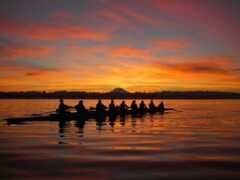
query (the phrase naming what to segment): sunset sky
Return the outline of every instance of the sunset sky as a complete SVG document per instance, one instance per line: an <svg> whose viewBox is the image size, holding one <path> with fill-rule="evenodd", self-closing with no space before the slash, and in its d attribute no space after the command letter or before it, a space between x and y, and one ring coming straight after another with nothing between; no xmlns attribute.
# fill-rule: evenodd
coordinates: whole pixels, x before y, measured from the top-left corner
<svg viewBox="0 0 240 180"><path fill-rule="evenodd" d="M116 87L121 87L131 91L194 90L240 91L240 0L234 0L1 0L0 5L0 91L41 90L51 91L64 90L108 91Z"/></svg>

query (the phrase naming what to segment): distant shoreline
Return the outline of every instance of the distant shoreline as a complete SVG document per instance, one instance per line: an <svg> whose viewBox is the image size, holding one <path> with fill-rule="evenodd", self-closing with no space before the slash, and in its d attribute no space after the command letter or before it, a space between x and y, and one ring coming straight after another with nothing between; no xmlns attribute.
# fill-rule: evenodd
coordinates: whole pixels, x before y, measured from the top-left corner
<svg viewBox="0 0 240 180"><path fill-rule="evenodd" d="M118 100L133 100L131 99L140 100L152 100L150 99L157 100L240 100L240 98L64 98L62 99L69 100L80 100L78 99L87 100L95 100L99 99L104 100L109 100L113 99ZM0 98L0 100L58 100L61 98Z"/></svg>
<svg viewBox="0 0 240 180"><path fill-rule="evenodd" d="M98 92L85 92L67 91L45 92L30 91L26 92L0 92L0 99L57 99L61 98L68 99L240 99L240 93L228 92L203 91L171 91L153 92L149 93L141 92L106 92L102 93Z"/></svg>

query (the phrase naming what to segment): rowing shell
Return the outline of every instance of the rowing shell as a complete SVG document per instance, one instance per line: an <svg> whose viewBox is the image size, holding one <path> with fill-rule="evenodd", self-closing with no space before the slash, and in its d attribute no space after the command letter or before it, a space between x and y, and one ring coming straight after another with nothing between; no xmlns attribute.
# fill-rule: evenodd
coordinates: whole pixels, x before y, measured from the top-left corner
<svg viewBox="0 0 240 180"><path fill-rule="evenodd" d="M108 116L109 118L113 118L117 116L118 115L128 115L130 114L134 116L141 116L144 114L148 113L148 112L141 114L132 114L131 110L127 110L125 114L114 113L114 114L108 112L102 113L98 113L95 111L89 111L85 113L81 114L80 114L76 112L69 113L71 112L63 113L54 113L49 115L45 115L45 116L40 115L25 117L18 117L4 119L9 123L7 124L18 124L23 122L32 121L55 121L64 120L68 121L73 120L78 120L97 119L102 119ZM175 109L170 108L166 108L165 111L173 110ZM150 114L153 114L158 113L156 112L152 113ZM160 112L160 114L163 114L163 112Z"/></svg>

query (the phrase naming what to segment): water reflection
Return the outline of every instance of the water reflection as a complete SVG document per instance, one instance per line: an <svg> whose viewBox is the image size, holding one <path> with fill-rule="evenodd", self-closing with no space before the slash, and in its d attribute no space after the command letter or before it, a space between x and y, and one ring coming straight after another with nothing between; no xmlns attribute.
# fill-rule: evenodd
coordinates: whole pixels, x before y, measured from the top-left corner
<svg viewBox="0 0 240 180"><path fill-rule="evenodd" d="M96 129L99 131L101 131L104 125L106 125L105 121L106 123L106 117L104 116L101 117L98 117L96 120Z"/></svg>
<svg viewBox="0 0 240 180"><path fill-rule="evenodd" d="M115 125L115 122L117 118L116 116L110 116L109 119L109 124L113 129Z"/></svg>
<svg viewBox="0 0 240 180"><path fill-rule="evenodd" d="M78 132L80 137L84 137L84 132L85 120L79 120L75 121L75 127L79 128L78 129Z"/></svg>
<svg viewBox="0 0 240 180"><path fill-rule="evenodd" d="M58 122L59 130L59 140L58 144L65 144L64 139L65 135L65 131L68 121L65 119L59 119L59 124Z"/></svg>
<svg viewBox="0 0 240 180"><path fill-rule="evenodd" d="M123 128L125 125L126 120L126 116L121 116L120 119L120 123Z"/></svg>
<svg viewBox="0 0 240 180"><path fill-rule="evenodd" d="M119 127L126 128L130 128L131 132L135 133L137 126L136 128L137 121L144 123L145 119L145 117L149 117L152 122L154 121L154 116L152 115L146 115L139 117L129 115L125 116L119 116L107 117L103 117L95 119L79 119L71 121L68 119L59 119L58 122L58 131L59 137L58 144L66 144L66 136L68 136L67 128L70 132L70 125L72 121L74 125L77 129L77 133L81 139L82 138L84 137L85 129L86 124L95 121L96 129L99 132L103 131L108 127L110 127L112 132L114 132L114 129ZM128 127L126 127L126 123L128 123ZM115 125L118 124L117 126Z"/></svg>
<svg viewBox="0 0 240 180"><path fill-rule="evenodd" d="M136 132L136 117L132 117L131 120L131 122L132 132Z"/></svg>

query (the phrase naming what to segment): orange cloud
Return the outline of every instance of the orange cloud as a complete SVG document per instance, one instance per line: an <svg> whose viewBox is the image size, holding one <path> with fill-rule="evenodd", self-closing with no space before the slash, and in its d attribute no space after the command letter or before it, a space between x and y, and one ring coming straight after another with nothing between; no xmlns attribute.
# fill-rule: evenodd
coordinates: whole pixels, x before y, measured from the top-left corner
<svg viewBox="0 0 240 180"><path fill-rule="evenodd" d="M106 48L104 49L107 54L108 52L110 56L110 57L117 58L121 57L124 58L140 58L145 60L143 61L148 61L155 58L154 55L157 52L166 51L166 50L174 52L177 51L187 48L191 47L193 45L192 44L189 40L179 39L157 39L159 40L154 40L151 42L150 42L148 47L144 48L139 48L128 46L120 46L108 48L106 52Z"/></svg>
<svg viewBox="0 0 240 180"><path fill-rule="evenodd" d="M6 89L11 90L21 87L26 90L95 90L106 91L118 86L126 88L132 91L148 91L171 90L223 90L240 91L240 86L239 77L240 79L239 65L235 60L230 57L214 57L212 58L205 58L201 59L197 58L193 59L186 59L186 63L181 61L177 58L169 63L151 61L143 65L119 62L120 66L116 61L115 65L100 64L93 67L81 66L70 67L54 71L31 69L16 67L8 72L16 73L18 73L8 78L0 79L1 84L4 84ZM1 68L0 67L1 72L7 72L9 70Z"/></svg>
<svg viewBox="0 0 240 180"><path fill-rule="evenodd" d="M90 40L99 41L103 41L111 39L111 36L109 32L103 32L91 29L83 26L77 25L57 25L43 24L39 24L23 23L3 18L0 18L0 28L1 26L0 32L2 35L6 35L17 36L28 38L42 40L46 40L77 39Z"/></svg>
<svg viewBox="0 0 240 180"><path fill-rule="evenodd" d="M149 57L148 50L144 49L140 49L126 46L127 47L120 47L114 48L111 52L111 56L114 57L127 57L132 58L130 57L137 58L145 58Z"/></svg>
<svg viewBox="0 0 240 180"><path fill-rule="evenodd" d="M71 44L68 46L68 50L69 49L73 52L79 53L84 55L88 55L100 53L104 53L104 52L108 53L111 49L111 47L102 45L88 47L75 45L76 44Z"/></svg>
<svg viewBox="0 0 240 180"><path fill-rule="evenodd" d="M233 68L239 67L240 65L236 60L230 57L207 57L205 58L200 58L186 59L182 60L177 58L168 63L162 63L156 62L151 65L154 66L154 67L165 70L166 74L170 76L168 77L179 79L195 79L210 80L208 81L215 80L225 80L230 79L235 80L240 77L239 76L240 74Z"/></svg>
<svg viewBox="0 0 240 180"><path fill-rule="evenodd" d="M25 90L85 90L109 90L117 86L123 87L133 91L148 91L171 90L182 90L189 89L198 90L202 88L212 90L228 90L237 91L240 84L239 80L240 76L239 65L235 58L222 56L216 57L189 58L171 57L164 57L160 58L154 57L153 53L156 50L152 47L141 49L128 46L114 47L103 45L86 47L84 46L70 45L58 60L67 58L71 60L58 69L51 69L39 67L31 67L19 64L18 65L0 66L1 73L7 75L3 78L0 78L1 90L17 90L22 88ZM132 63L131 58L142 58L144 61L140 63ZM18 53L18 55L32 56L32 53ZM118 59L122 57L129 58L129 61L122 61ZM105 57L101 59L98 54L105 53ZM94 57L97 60L89 63ZM82 60L86 61L84 64Z"/></svg>
<svg viewBox="0 0 240 180"><path fill-rule="evenodd" d="M10 64L12 65L1 65L0 68L1 73L5 73L11 76L12 75L13 75L17 78L19 78L21 76L25 76L25 75L29 76L40 75L45 74L49 72L61 72L57 69L52 68L36 67L30 67L25 65L15 64L16 65Z"/></svg>
<svg viewBox="0 0 240 180"><path fill-rule="evenodd" d="M158 39L160 40L155 40L153 43L153 48L154 50L158 50L167 51L165 50L171 51L175 51L180 50L191 47L192 45L191 41L190 41L186 39Z"/></svg>
<svg viewBox="0 0 240 180"><path fill-rule="evenodd" d="M239 91L240 84L239 80L240 76L240 72L232 67L239 67L239 64L233 59L229 57L213 57L211 58L205 58L201 59L197 58L193 59L186 59L186 62L182 62L177 59L170 64L162 62L150 62L143 65L130 63L119 66L107 66L103 67L105 71L104 73L95 77L89 79L88 83L92 83L93 84L97 82L98 85L105 85L109 87L113 87L117 85L134 91L138 90L141 91L145 90L146 91L172 90L170 89L179 90L184 90L188 89L197 90L207 89L212 90L228 90Z"/></svg>
<svg viewBox="0 0 240 180"><path fill-rule="evenodd" d="M37 47L33 46L29 47L20 46L16 46L12 45L14 46L0 46L0 56L2 57L6 57L9 59L26 58L41 58L46 57L53 53L54 51L54 49L53 48L45 47Z"/></svg>

